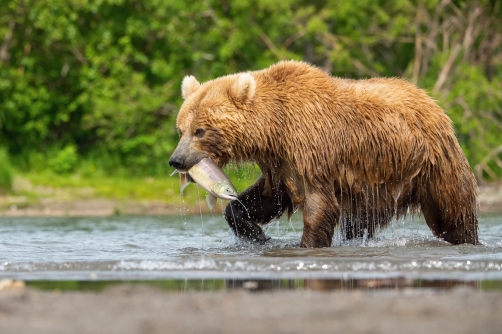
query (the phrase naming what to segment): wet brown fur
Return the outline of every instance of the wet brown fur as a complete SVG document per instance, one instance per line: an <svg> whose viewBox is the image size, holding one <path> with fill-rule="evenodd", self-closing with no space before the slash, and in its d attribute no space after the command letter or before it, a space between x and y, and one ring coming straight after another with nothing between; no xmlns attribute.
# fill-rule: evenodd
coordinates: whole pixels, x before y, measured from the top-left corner
<svg viewBox="0 0 502 334"><path fill-rule="evenodd" d="M198 86L196 81L186 84L186 99L178 115L177 125L195 159L205 155L211 157L221 166L230 161L254 161L260 166L266 181L262 192L273 196L274 190L284 184L292 205L304 209L304 231L301 246L308 247L330 246L335 226L341 222L342 230L347 238L373 235L379 227L384 227L392 219L421 209L428 225L434 234L452 243L478 243L476 183L469 165L456 139L450 120L441 108L422 90L406 81L395 78L376 78L365 80L352 80L331 77L321 70L303 62L286 61L257 72L246 72L253 77L255 86L251 86L238 74L221 77ZM193 134L198 127L207 130L202 138L196 138Z"/></svg>

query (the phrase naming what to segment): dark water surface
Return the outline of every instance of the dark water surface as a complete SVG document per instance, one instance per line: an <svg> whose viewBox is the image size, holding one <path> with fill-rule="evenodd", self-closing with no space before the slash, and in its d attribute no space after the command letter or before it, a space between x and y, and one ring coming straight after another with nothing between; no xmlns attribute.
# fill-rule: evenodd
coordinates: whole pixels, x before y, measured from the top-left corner
<svg viewBox="0 0 502 334"><path fill-rule="evenodd" d="M250 291L286 291L290 290L299 291L351 291L355 290L370 291L386 291L390 290L409 291L423 291L439 292L461 287L473 289L480 291L497 291L502 292L502 280L429 280L400 278L378 279L310 279L191 279L143 280L123 280L67 281L52 280L36 281L26 281L27 286L44 290L75 291L101 291L107 288L123 284L134 285L147 285L171 292L230 291L244 289Z"/></svg>
<svg viewBox="0 0 502 334"><path fill-rule="evenodd" d="M481 289L492 288L499 289L502 278L502 214L486 216L480 218L480 238L482 245L476 246L469 245L453 246L434 238L421 218L408 219L395 222L375 239L344 241L336 233L333 247L322 249L298 249L302 229L301 216L295 216L291 222L283 220L269 225L266 233L273 238L268 244L259 246L240 242L233 238L221 214L212 216L113 217L99 218L0 218L0 276L30 281L32 285L50 286L50 281L71 284L105 285L111 282L81 282L92 281L146 281L176 290L190 289L205 290L196 286L213 284L216 290L226 290L244 285L245 288L262 290L268 287L327 290L355 288L401 288L422 286L434 288L435 284L441 288L465 284Z"/></svg>

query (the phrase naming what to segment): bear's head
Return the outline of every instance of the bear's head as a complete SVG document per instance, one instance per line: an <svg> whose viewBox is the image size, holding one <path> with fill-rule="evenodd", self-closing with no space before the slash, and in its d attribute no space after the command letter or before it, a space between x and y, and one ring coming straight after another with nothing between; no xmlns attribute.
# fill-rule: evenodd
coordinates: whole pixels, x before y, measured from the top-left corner
<svg viewBox="0 0 502 334"><path fill-rule="evenodd" d="M180 109L176 122L180 140L169 161L169 165L181 171L187 170L204 158L209 157L221 167L238 154L238 150L243 149L240 144L243 140L245 125L245 114L251 108L256 91L256 80L250 73L241 73L223 77L201 84L192 76L186 76L182 83L182 95L185 100Z"/></svg>

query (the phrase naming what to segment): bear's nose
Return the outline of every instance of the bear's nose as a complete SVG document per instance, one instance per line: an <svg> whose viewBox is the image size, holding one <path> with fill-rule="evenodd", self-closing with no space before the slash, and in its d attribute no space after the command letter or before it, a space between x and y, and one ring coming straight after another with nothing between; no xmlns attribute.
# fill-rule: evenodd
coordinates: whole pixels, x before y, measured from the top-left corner
<svg viewBox="0 0 502 334"><path fill-rule="evenodd" d="M172 156L169 161L169 165L179 170L183 170L187 168L186 167L185 160L178 156Z"/></svg>

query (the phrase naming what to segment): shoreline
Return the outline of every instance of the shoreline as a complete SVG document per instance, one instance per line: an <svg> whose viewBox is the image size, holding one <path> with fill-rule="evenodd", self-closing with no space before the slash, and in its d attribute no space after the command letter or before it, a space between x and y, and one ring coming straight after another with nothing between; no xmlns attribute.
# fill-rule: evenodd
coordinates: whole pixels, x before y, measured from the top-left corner
<svg viewBox="0 0 502 334"><path fill-rule="evenodd" d="M17 217L99 217L122 216L174 215L187 214L207 214L212 213L205 204L200 205L173 204L156 201L112 200L114 199L85 199L63 200L46 199L41 201L40 203L27 205L23 203L20 205L14 202L8 205L3 205L4 209L0 209L0 218ZM223 212L225 206L221 203L217 203L213 209L213 213Z"/></svg>
<svg viewBox="0 0 502 334"><path fill-rule="evenodd" d="M5 196L0 196L0 217L80 217L115 216L126 215L130 216L137 215L179 215L180 213L187 214L207 214L211 212L203 200L201 200L202 204L182 204L180 198L179 203L175 204L158 201L123 200L111 199L73 199L43 198L37 203L31 203L23 196ZM481 214L497 213L502 212L502 185L486 185L479 188L478 200ZM219 200L212 212L215 213L223 213L227 202Z"/></svg>
<svg viewBox="0 0 502 334"><path fill-rule="evenodd" d="M332 332L349 333L499 333L502 325L502 293L490 292L479 292L470 288L457 288L444 292L385 291L375 292L354 291L334 292L302 291L298 292L286 291L267 293L254 293L241 290L230 292L166 292L152 287L136 285L122 285L99 292L80 292L42 291L30 288L6 291L0 291L0 332L5 333L122 333L299 333L328 333Z"/></svg>

